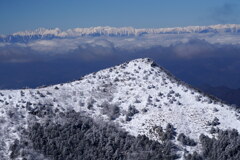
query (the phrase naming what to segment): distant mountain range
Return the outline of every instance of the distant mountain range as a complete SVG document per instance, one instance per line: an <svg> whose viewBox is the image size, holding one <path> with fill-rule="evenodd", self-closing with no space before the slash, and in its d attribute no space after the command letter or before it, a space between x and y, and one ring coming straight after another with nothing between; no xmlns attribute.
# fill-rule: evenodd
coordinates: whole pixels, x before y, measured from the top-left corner
<svg viewBox="0 0 240 160"><path fill-rule="evenodd" d="M59 28L51 29L40 28L33 31L26 31L14 33L10 35L1 35L0 38L0 42L28 42L31 40L45 39L64 38L72 38L82 36L140 36L150 34L176 34L197 33L201 33L199 34L206 33L240 33L240 25L236 24L226 24L225 25L221 25L199 26L178 27L174 28L148 28L138 29L130 27L123 27L119 28L113 27L97 27L83 28L79 28L69 29L65 31L60 30Z"/></svg>

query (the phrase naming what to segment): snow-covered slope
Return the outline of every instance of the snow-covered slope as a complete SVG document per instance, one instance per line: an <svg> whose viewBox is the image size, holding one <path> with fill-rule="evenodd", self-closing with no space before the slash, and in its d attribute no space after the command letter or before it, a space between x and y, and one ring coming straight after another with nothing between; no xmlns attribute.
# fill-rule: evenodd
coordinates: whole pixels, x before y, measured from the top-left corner
<svg viewBox="0 0 240 160"><path fill-rule="evenodd" d="M119 28L106 26L107 27L101 27L79 28L70 29L63 31L58 28L52 29L39 28L33 31L29 31L17 32L7 36L0 36L0 42L28 42L31 40L47 39L60 38L70 38L82 36L138 36L148 34L173 34L196 33L239 33L240 31L240 25L236 24L226 24L222 25L218 24L220 25L200 26L189 26L185 27L167 28L145 28L139 29L131 27L123 27Z"/></svg>
<svg viewBox="0 0 240 160"><path fill-rule="evenodd" d="M169 123L173 124L178 134L183 133L198 142L199 137L201 133L211 136L210 131L211 127L209 124L215 117L219 119L220 124L217 126L221 129L230 129L234 128L240 131L240 125L239 114L229 106L198 91L179 81L162 68L155 64L152 60L146 58L144 59L137 59L120 65L87 75L78 80L68 83L62 84L36 89L12 90L4 90L0 91L0 143L4 144L1 152L8 156L8 149L11 143L20 137L19 132L22 128L27 128L29 118L32 118L32 114L36 111L43 108L51 108L54 110L64 111L73 109L78 112L84 112L94 118L102 118L107 121L112 121L127 131L132 135L137 136L138 134L145 135L154 140L159 140L159 137L150 131L154 126L158 125L165 126ZM113 107L118 106L120 115L113 118L103 111L105 105ZM130 106L134 107L139 112L129 118L131 119L126 118ZM188 150L199 150L199 146L186 148ZM42 121L41 117L35 116L35 120Z"/></svg>

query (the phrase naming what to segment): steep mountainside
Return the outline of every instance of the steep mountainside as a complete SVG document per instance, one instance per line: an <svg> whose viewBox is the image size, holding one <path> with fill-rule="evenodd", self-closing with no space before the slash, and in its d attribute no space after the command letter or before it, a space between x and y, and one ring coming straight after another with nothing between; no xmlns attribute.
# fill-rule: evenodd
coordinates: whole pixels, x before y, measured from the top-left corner
<svg viewBox="0 0 240 160"><path fill-rule="evenodd" d="M178 146L178 154L182 159L185 152L201 151L201 144L199 138L201 134L211 137L215 136L211 130L216 126L221 130L234 129L240 132L240 114L234 109L218 100L208 96L194 89L178 80L151 60L147 59L137 59L120 65L87 75L78 80L68 83L51 86L43 88L18 90L4 90L0 91L0 142L2 144L0 154L3 159L7 159L13 149L17 150L15 145L16 139L20 141L25 132L30 132L33 123L37 123L44 124L49 118L48 114L53 117L49 123L55 123L60 125L64 122L58 117L62 114L74 110L74 112L80 113L97 121L102 120L107 123L111 121L113 124L126 131L132 136L145 135L150 139L162 143L163 141L156 126L161 126L164 128L171 128L170 123L175 129L176 137L186 135L198 144L196 145L183 145L175 138L170 138L172 142Z"/></svg>

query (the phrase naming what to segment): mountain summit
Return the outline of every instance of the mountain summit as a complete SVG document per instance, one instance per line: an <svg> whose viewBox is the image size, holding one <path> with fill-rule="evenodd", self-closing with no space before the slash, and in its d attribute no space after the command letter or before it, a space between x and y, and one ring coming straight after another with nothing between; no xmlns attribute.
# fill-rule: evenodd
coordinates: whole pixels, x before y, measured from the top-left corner
<svg viewBox="0 0 240 160"><path fill-rule="evenodd" d="M61 118L64 113L71 112L82 113L85 117L89 117L95 121L102 121L102 123L111 123L135 138L139 135L144 136L151 140L161 143L166 139L170 139L177 147L178 158L184 158L185 153L201 152L203 143L199 137L208 135L209 139L216 136L216 130L233 130L240 131L240 115L236 110L216 99L201 92L178 80L167 71L159 66L150 59L146 58L141 58L117 66L102 70L98 72L87 75L78 80L68 83L51 86L35 89L13 90L4 90L0 91L0 116L1 128L0 132L1 136L0 141L2 145L0 155L6 159L10 154L14 157L19 157L21 148L19 145L24 134L29 133L31 138L38 134L31 135L31 130L34 123L38 126L48 123L58 124L55 128L61 128L61 125L68 123ZM38 152L45 154L44 149L38 148ZM175 134L163 134L169 130ZM59 133L55 132L54 135L59 138ZM33 143L33 148L39 147ZM182 142L182 139L187 140ZM202 155L207 157L209 155ZM165 132L163 128L166 128ZM73 130L74 128L68 130Z"/></svg>

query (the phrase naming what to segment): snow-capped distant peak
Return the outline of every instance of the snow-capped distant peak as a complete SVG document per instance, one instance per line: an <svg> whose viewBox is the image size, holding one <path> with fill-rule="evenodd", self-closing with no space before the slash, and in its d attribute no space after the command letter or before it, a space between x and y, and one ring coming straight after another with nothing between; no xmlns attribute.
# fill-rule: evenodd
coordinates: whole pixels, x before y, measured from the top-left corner
<svg viewBox="0 0 240 160"><path fill-rule="evenodd" d="M47 35L52 35L59 36L60 33L61 35L61 30L59 28L49 29L43 28L39 28L33 31L26 31L13 33L14 36L27 36L40 35L44 35L42 36Z"/></svg>
<svg viewBox="0 0 240 160"><path fill-rule="evenodd" d="M64 38L69 39L83 37L97 37L101 36L106 37L132 37L157 35L166 34L186 34L184 35L191 34L207 34L205 33L214 34L236 34L240 33L240 25L236 24L226 24L224 25L199 26L176 27L174 28L144 28L122 27L111 27L107 26L103 27L99 26L97 27L83 28L77 28L62 30L58 28L50 29L40 28L32 31L28 31L18 32L8 35L2 36L0 38L0 42L26 43L35 40L43 40L60 39Z"/></svg>
<svg viewBox="0 0 240 160"><path fill-rule="evenodd" d="M91 35L95 34L104 35L135 35L135 36L143 34L149 34L176 33L195 33L216 32L239 32L240 30L240 25L236 24L226 24L222 25L218 24L220 25L200 26L189 26L185 27L165 28L144 28L138 29L131 27L118 27L120 28L115 27L111 27L107 26L103 27L102 26L86 28L79 28L69 29L65 31L61 31L59 28L51 29L39 28L33 31L30 31L18 32L11 35L18 36L23 36L44 35L52 35L61 37L70 36L74 36Z"/></svg>

